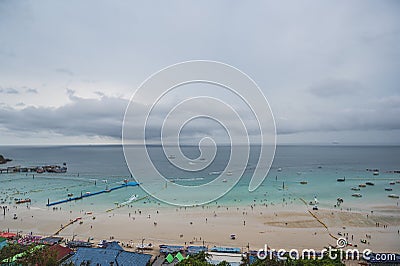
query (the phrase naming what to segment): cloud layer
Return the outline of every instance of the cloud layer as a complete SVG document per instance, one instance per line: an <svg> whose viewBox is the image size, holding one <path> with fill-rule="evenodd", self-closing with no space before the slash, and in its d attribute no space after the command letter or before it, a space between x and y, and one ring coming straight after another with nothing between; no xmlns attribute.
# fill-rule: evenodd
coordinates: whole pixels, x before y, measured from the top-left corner
<svg viewBox="0 0 400 266"><path fill-rule="evenodd" d="M349 143L364 141L400 143L400 113L399 109L400 83L398 72L400 68L400 4L396 1L345 1L339 2L317 1L254 1L250 3L228 1L193 1L143 2L71 1L65 2L41 0L35 1L0 1L0 143L35 143L39 141L62 142L62 137L71 138L75 141L89 142L93 139L120 142L123 115L131 93L151 74L169 65L192 59L208 59L228 63L247 73L257 82L269 101L275 117L280 141L289 143L308 142L330 142L334 140ZM200 123L186 130L186 135L221 134L210 124ZM52 141L51 132L61 137Z"/></svg>

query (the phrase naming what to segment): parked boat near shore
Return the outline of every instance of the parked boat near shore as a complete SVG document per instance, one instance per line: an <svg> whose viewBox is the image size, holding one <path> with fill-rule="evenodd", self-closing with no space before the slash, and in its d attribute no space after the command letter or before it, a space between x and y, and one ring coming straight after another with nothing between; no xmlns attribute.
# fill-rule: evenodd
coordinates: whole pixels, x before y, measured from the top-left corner
<svg viewBox="0 0 400 266"><path fill-rule="evenodd" d="M31 201L31 199L29 198L25 198L27 199L16 199L15 203L18 204L26 203L30 203Z"/></svg>

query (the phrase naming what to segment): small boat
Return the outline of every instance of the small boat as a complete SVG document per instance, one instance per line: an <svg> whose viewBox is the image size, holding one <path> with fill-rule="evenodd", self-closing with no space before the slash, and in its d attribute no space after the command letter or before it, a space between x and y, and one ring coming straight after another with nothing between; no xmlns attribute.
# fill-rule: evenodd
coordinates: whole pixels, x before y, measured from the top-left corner
<svg viewBox="0 0 400 266"><path fill-rule="evenodd" d="M279 172L283 171L281 170L283 169L279 167L277 170Z"/></svg>
<svg viewBox="0 0 400 266"><path fill-rule="evenodd" d="M224 182L224 183L228 181L225 179L223 179L222 182Z"/></svg>
<svg viewBox="0 0 400 266"><path fill-rule="evenodd" d="M351 195L354 197L361 197L363 196L359 193L355 193Z"/></svg>
<svg viewBox="0 0 400 266"><path fill-rule="evenodd" d="M307 184L309 182L304 180L299 182L301 183L299 184Z"/></svg>
<svg viewBox="0 0 400 266"><path fill-rule="evenodd" d="M146 245L144 244L139 244L135 247L139 250L153 250L153 245L150 243Z"/></svg>
<svg viewBox="0 0 400 266"><path fill-rule="evenodd" d="M107 240L101 240L98 244L97 246L100 248L105 248L106 247L108 243Z"/></svg>
<svg viewBox="0 0 400 266"><path fill-rule="evenodd" d="M387 187L386 186L385 191L392 191L394 189Z"/></svg>
<svg viewBox="0 0 400 266"><path fill-rule="evenodd" d="M174 155L170 155L169 154L168 159L175 159L177 157Z"/></svg>
<svg viewBox="0 0 400 266"><path fill-rule="evenodd" d="M233 173L229 171L229 172L226 173L227 176L232 176Z"/></svg>
<svg viewBox="0 0 400 266"><path fill-rule="evenodd" d="M35 171L38 173L44 173L44 169L43 168L39 168Z"/></svg>
<svg viewBox="0 0 400 266"><path fill-rule="evenodd" d="M394 182L399 183L400 183L400 180L397 180Z"/></svg>
<svg viewBox="0 0 400 266"><path fill-rule="evenodd" d="M345 182L345 177L341 178L339 178L338 177L337 182Z"/></svg>
<svg viewBox="0 0 400 266"><path fill-rule="evenodd" d="M394 198L398 199L399 197L399 195L395 194L389 194L388 197L393 198Z"/></svg>
<svg viewBox="0 0 400 266"><path fill-rule="evenodd" d="M216 171L214 172L210 172L209 175L218 175L222 173L219 171L218 172Z"/></svg>
<svg viewBox="0 0 400 266"><path fill-rule="evenodd" d="M360 188L358 187L352 187L351 190L356 191L360 191Z"/></svg>
<svg viewBox="0 0 400 266"><path fill-rule="evenodd" d="M366 182L365 184L370 186L374 186L375 184L372 182Z"/></svg>
<svg viewBox="0 0 400 266"><path fill-rule="evenodd" d="M374 170L373 175L379 175L379 171L375 171Z"/></svg>
<svg viewBox="0 0 400 266"><path fill-rule="evenodd" d="M16 204L29 203L31 202L31 199L27 198L28 199L20 199L15 202Z"/></svg>
<svg viewBox="0 0 400 266"><path fill-rule="evenodd" d="M366 184L359 184L359 187L366 187Z"/></svg>
<svg viewBox="0 0 400 266"><path fill-rule="evenodd" d="M391 182L388 184L392 185L395 185L395 182Z"/></svg>
<svg viewBox="0 0 400 266"><path fill-rule="evenodd" d="M230 237L230 239L235 240L236 239L236 235L235 234L231 234Z"/></svg>

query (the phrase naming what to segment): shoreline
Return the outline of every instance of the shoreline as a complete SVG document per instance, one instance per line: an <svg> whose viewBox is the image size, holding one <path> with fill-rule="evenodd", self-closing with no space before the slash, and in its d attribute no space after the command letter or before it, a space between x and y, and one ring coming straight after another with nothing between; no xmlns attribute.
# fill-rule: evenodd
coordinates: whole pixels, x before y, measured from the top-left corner
<svg viewBox="0 0 400 266"><path fill-rule="evenodd" d="M145 239L145 244L152 243L157 248L159 244L198 245L215 246L226 246L239 247L246 251L248 243L253 251L267 246L276 249L284 248L288 250L292 248L301 249L311 248L319 250L330 245L335 246L336 240L328 234L339 237L338 232L342 234L348 233L349 241L357 245L359 249L369 248L375 252L400 252L398 245L400 238L400 208L395 206L381 206L379 211L373 213L362 211L352 211L332 209L322 209L311 212L327 226L328 230L307 211L313 209L309 206L296 205L285 208L278 206L251 205L238 207L214 206L179 208L152 207L142 208L121 208L109 213L103 212L94 212L90 214L84 214L90 210L70 211L65 209L57 210L33 207L29 208L11 208L5 217L1 214L0 221L0 230L21 231L26 234L30 233L47 236L55 233L61 226L78 217L82 217L83 224L75 223L61 231L59 235L71 241L73 234L76 239L85 241L93 237L94 244L103 239L110 240L111 237L124 243L133 242L135 246ZM366 234L371 236L365 245L359 241L366 238ZM236 234L236 240L230 240L230 234ZM12 219L14 212L19 216L17 220ZM382 227L387 224L387 228Z"/></svg>

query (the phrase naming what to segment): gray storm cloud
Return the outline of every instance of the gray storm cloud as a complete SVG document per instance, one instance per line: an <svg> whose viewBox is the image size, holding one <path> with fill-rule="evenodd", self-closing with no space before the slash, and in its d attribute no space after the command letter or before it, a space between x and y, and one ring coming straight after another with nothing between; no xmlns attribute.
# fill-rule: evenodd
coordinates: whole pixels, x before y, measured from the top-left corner
<svg viewBox="0 0 400 266"><path fill-rule="evenodd" d="M32 132L51 142L50 131L62 136L73 136L85 142L90 137L104 137L118 142L121 138L121 127L125 109L132 92L150 75L169 65L188 60L203 59L225 62L247 73L260 87L268 99L275 117L279 142L325 142L339 139L349 143L365 140L382 141L400 144L400 87L399 71L400 67L400 5L398 1L342 1L338 2L320 1L254 1L250 2L228 1L170 1L166 2L88 1L6 1L0 3L0 143L36 142ZM222 129L203 121L186 128L183 137L207 135L223 135ZM155 115L150 138L157 138L162 114L169 107L165 105ZM251 134L258 135L251 118L247 117ZM65 87L74 89L65 95Z"/></svg>

